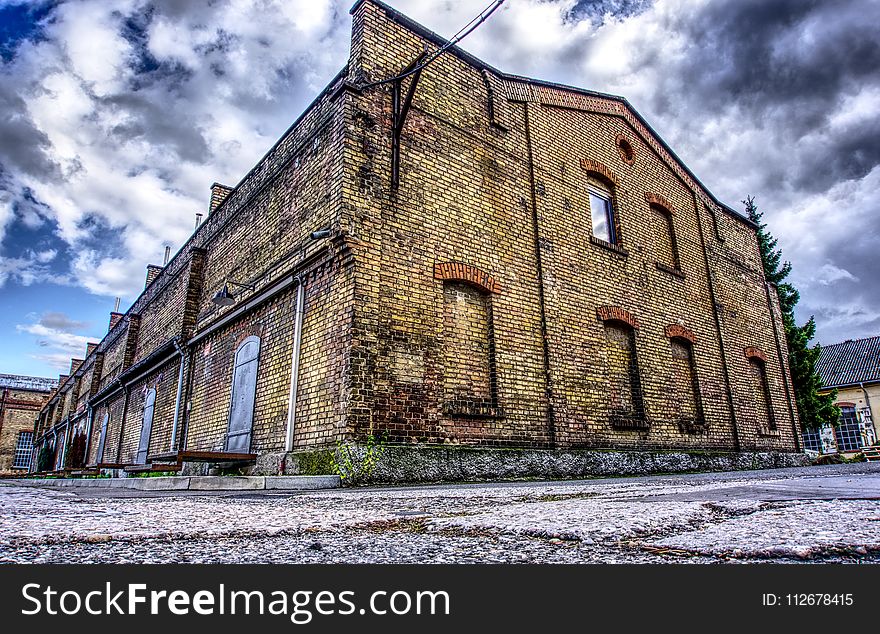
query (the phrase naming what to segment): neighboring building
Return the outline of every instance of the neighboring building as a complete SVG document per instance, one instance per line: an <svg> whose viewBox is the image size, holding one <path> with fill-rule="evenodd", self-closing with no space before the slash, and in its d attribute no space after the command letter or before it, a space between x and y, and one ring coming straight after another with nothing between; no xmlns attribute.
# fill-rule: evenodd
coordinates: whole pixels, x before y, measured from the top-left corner
<svg viewBox="0 0 880 634"><path fill-rule="evenodd" d="M820 393L829 393L833 388L837 390L837 405L841 411L840 423L835 427L827 426L823 429L804 433L804 442L807 449L823 453L848 452L859 451L862 447L876 445L878 436L877 416L880 405L880 335L863 339L853 340L822 347L817 369L824 386Z"/></svg>
<svg viewBox="0 0 880 634"><path fill-rule="evenodd" d="M453 47L430 65L398 81L373 84L409 68L446 41L380 2L363 0L354 5L350 62L237 187L212 186L209 215L166 267L148 267L146 288L125 314L113 313L108 334L74 368L40 418L38 443L54 446L54 466L65 464L63 444L84 435L87 465L138 464L179 449L258 455L257 470L266 473L304 469L304 455L378 435L393 445L574 450L591 448L797 453L800 442L776 291L764 279L754 223L717 201L623 98L506 74Z"/></svg>
<svg viewBox="0 0 880 634"><path fill-rule="evenodd" d="M34 419L48 399L51 391L57 384L56 380L28 376L0 374L0 474L8 474L27 471L31 465L31 455L33 443Z"/></svg>

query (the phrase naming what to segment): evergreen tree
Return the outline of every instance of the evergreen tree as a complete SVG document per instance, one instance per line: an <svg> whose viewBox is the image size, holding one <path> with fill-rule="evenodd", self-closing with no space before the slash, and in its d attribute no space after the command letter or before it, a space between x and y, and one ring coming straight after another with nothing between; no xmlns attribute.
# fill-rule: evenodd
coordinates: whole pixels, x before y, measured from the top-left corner
<svg viewBox="0 0 880 634"><path fill-rule="evenodd" d="M819 345L808 346L815 334L815 322L812 315L804 326L797 326L794 315L794 309L800 297L798 291L785 280L791 272L791 263L782 259L781 249L777 248L777 240L767 231L766 224L761 222L764 213L758 211L753 197L749 196L743 201L747 217L756 224L761 257L766 280L776 286L783 318L783 323L789 354L789 366L800 423L806 429L817 429L826 423L837 424L840 411L834 403L837 397L836 390L822 396L817 392L823 385L816 368L821 349Z"/></svg>

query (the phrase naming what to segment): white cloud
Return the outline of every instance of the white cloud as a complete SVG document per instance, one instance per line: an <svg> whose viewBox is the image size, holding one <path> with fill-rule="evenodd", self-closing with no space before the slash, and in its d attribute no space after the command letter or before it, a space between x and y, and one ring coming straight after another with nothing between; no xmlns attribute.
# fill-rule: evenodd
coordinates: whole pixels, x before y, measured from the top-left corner
<svg viewBox="0 0 880 634"><path fill-rule="evenodd" d="M505 71L626 96L718 197L737 208L746 194L756 195L765 220L794 266L793 280L801 290L803 314L817 313L820 337L829 341L880 329L880 278L875 259L879 151L877 99L880 94L874 28L880 5L867 0L833 2L685 0L578 2L574 0L510 0L463 43L464 48ZM25 187L45 206L29 217L34 224L49 216L72 254L71 277L94 293L132 298L142 289L144 264L160 261L164 244L179 246L192 229L194 212L205 210L210 182L236 183L346 61L349 41L348 1L206 0L182 3L165 0L82 0L59 3L38 42L23 44L14 60L0 69L0 103L33 127L8 157L7 194L0 193L0 234L13 217L11 193L20 200ZM442 35L452 35L484 6L463 0L397 0L394 6ZM0 262L0 284L9 279L39 281L48 271L35 255Z"/></svg>

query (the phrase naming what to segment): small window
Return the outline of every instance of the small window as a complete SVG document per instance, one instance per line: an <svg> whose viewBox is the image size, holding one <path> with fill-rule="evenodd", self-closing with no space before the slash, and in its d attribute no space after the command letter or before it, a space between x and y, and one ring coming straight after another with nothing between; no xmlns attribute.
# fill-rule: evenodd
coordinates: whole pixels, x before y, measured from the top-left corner
<svg viewBox="0 0 880 634"><path fill-rule="evenodd" d="M27 469L30 464L32 449L33 432L27 431L23 431L18 434L12 468L19 469Z"/></svg>
<svg viewBox="0 0 880 634"><path fill-rule="evenodd" d="M611 192L591 185L589 189L590 208L592 220L592 226L593 236L610 244L616 244L616 238L614 226L614 219Z"/></svg>

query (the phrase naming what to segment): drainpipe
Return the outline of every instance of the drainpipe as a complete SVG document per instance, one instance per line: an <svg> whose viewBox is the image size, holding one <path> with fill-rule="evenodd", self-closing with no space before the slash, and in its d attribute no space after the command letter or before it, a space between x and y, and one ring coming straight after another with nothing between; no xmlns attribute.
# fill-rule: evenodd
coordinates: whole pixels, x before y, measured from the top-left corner
<svg viewBox="0 0 880 634"><path fill-rule="evenodd" d="M285 443L285 453L292 451L296 418L296 408L302 332L302 326L304 310L305 286L303 276L301 275L296 278L298 283L297 290L296 307L294 327L294 338L291 368L291 376L289 398L288 416Z"/></svg>
<svg viewBox="0 0 880 634"><path fill-rule="evenodd" d="M170 451L174 452L177 442L177 433L183 389L184 375L184 369L186 358L186 353L181 347L176 338L173 341L175 348L179 355L180 359L174 413L170 444Z"/></svg>
<svg viewBox="0 0 880 634"><path fill-rule="evenodd" d="M124 396L122 415L120 423L119 439L118 442L115 462L118 464L121 460L121 451L124 438L124 434L128 405L129 390L127 385L125 385L120 379L118 383L122 388Z"/></svg>
<svg viewBox="0 0 880 634"><path fill-rule="evenodd" d="M700 205L700 200L695 192L691 192L693 198L699 236L706 270L709 294L709 298L712 305L713 319L719 343L720 360L727 402L730 410L734 451L739 452L741 447L736 409L729 372L723 328L719 311L719 306L715 290L714 276L711 267L706 240L702 224Z"/></svg>
<svg viewBox="0 0 880 634"><path fill-rule="evenodd" d="M85 451L83 467L88 467L93 425L93 418L94 412L91 405L87 405L87 427Z"/></svg>
<svg viewBox="0 0 880 634"><path fill-rule="evenodd" d="M554 403L555 399L552 380L551 359L546 311L544 272L540 242L539 214L536 193L535 164L532 147L532 139L529 115L529 103L524 103L524 117L527 157L530 185L530 199L532 218L532 227L537 274L541 337L542 341L543 370L545 379L545 397L547 401L547 420L548 434L551 448L557 448L557 436Z"/></svg>
<svg viewBox="0 0 880 634"><path fill-rule="evenodd" d="M792 424L792 429L795 442L795 448L798 453L802 451L801 442L801 435L795 420L795 413L793 403L794 398L791 392L789 384L790 372L786 372L786 365L780 342L780 337L785 338L784 328L781 334L775 315L774 304L772 300L770 283L765 281L765 289L770 318L774 333L774 337L786 400L789 413Z"/></svg>

